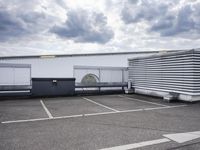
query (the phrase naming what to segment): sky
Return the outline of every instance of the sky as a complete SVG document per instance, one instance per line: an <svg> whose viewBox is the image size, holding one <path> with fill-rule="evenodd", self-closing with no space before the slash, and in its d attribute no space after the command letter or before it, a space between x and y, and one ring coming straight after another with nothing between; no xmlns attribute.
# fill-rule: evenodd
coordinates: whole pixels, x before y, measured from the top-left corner
<svg viewBox="0 0 200 150"><path fill-rule="evenodd" d="M170 50L200 48L200 0L0 0L0 56L8 56L37 55L60 54L94 53L117 52L164 50Z"/></svg>

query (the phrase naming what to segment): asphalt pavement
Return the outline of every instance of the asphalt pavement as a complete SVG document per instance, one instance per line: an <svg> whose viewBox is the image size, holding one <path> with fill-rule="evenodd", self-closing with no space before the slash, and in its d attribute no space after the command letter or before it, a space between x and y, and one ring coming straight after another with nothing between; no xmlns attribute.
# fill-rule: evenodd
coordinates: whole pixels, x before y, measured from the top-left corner
<svg viewBox="0 0 200 150"><path fill-rule="evenodd" d="M176 149L187 150L189 149L200 150L200 138L196 135L191 135L187 140L187 133L186 136L187 141L180 143L164 136L164 135L200 131L200 102L188 103L179 101L168 103L159 98L130 94L132 95L121 95L111 95L66 97L27 99L0 100L0 149L5 150L42 150L46 149L53 150L99 150L97 149L119 148L124 149L129 146L129 149L156 150ZM182 137L177 136L178 140ZM193 136L197 137L190 139Z"/></svg>

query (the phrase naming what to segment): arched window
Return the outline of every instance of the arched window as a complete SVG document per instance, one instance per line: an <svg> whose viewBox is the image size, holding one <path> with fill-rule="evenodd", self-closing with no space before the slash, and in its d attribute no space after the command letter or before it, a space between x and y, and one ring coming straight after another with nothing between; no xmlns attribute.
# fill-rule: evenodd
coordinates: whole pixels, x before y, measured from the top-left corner
<svg viewBox="0 0 200 150"><path fill-rule="evenodd" d="M82 78L81 83L87 85L91 85L96 84L99 80L97 76L93 74L88 74L86 75Z"/></svg>

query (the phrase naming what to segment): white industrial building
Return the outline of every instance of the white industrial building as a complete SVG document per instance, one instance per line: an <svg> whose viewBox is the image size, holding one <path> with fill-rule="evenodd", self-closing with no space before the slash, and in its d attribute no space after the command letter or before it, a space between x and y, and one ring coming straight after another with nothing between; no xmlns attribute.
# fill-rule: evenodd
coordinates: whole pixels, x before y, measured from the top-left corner
<svg viewBox="0 0 200 150"><path fill-rule="evenodd" d="M32 56L0 57L0 63L22 64L30 64L31 66L31 74L32 78L46 78L50 77L61 78L69 78L74 77L74 70L79 68L77 68L77 66L81 66L104 67L128 67L128 58L138 57L139 56L143 56L155 53L158 53L155 51L152 51L148 52L135 52L113 53L107 53L87 54L83 54L61 55L52 55Z"/></svg>
<svg viewBox="0 0 200 150"><path fill-rule="evenodd" d="M85 87L86 85L93 86L88 83L88 79L93 82L98 82L103 89L114 88L110 86L114 85L115 88L120 87L123 83L127 83L128 79L128 73L127 69L128 65L128 58L131 58L141 56L147 56L153 54L158 53L158 51L147 51L145 52L130 52L108 53L79 54L59 55L52 55L30 56L18 56L4 57L0 57L1 70L0 75L1 76L0 85L1 89L12 89L13 86L15 89L19 89L20 85L23 85L23 87L32 87L33 82L28 82L31 84L27 86L27 78L23 83L23 80L18 81L17 76L23 76L19 73L25 68L20 69L20 65L31 65L31 72L27 67L27 71L23 70L28 74L24 76L30 77L30 81L38 82L42 80L47 79L54 81L57 79L67 79L75 78L76 85L79 85L79 90L83 82ZM10 78L8 80L8 76L5 74L10 74ZM10 63L11 67L8 67ZM7 67L6 69L5 64Z"/></svg>
<svg viewBox="0 0 200 150"><path fill-rule="evenodd" d="M150 54L157 53L156 51L151 51L149 52L135 52L113 53L85 54L63 55L58 55L28 56L6 57L0 57L0 63L23 64L27 64L31 65L31 77L34 78L70 78L75 77L77 81L79 83L84 76L84 75L89 74L93 74L99 77L99 69L101 70L102 76L101 74L102 79L101 82L120 82L124 77L124 81L127 81L127 74L125 71L123 76L123 73L118 73L125 69L122 68L124 67L128 67L128 58L150 55ZM105 76L102 74L106 74ZM119 77L121 78L119 81Z"/></svg>
<svg viewBox="0 0 200 150"><path fill-rule="evenodd" d="M199 80L198 76L199 60L198 62L199 54L199 50L185 50L181 51L160 51L132 52L110 53L83 54L61 55L24 56L0 57L0 93L3 92L20 90L27 90L34 95L38 96L49 95L73 95L74 91L80 90L91 89L100 90L119 89L123 90L123 88L128 86L127 82L131 81L134 92L139 93L170 98L176 97L179 99L189 101L195 101L199 100Z"/></svg>

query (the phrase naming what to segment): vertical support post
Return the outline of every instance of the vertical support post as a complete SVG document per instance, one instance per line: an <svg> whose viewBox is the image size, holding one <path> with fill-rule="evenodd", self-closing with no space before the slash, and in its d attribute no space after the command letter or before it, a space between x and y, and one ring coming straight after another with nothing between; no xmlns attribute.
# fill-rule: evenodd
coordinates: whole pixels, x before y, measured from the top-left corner
<svg viewBox="0 0 200 150"><path fill-rule="evenodd" d="M12 69L13 73L13 85L16 85L15 80L15 67L13 65Z"/></svg>
<svg viewBox="0 0 200 150"><path fill-rule="evenodd" d="M124 69L122 69L122 81L124 84Z"/></svg>
<svg viewBox="0 0 200 150"><path fill-rule="evenodd" d="M75 67L73 67L73 76L75 79Z"/></svg>
<svg viewBox="0 0 200 150"><path fill-rule="evenodd" d="M124 85L123 87L124 81L124 69L120 70L122 71L122 89L124 92Z"/></svg>
<svg viewBox="0 0 200 150"><path fill-rule="evenodd" d="M101 68L98 68L99 74L99 83L101 83ZM101 90L101 89L100 85L99 88L99 94Z"/></svg>
<svg viewBox="0 0 200 150"><path fill-rule="evenodd" d="M128 89L131 89L132 87L132 85L131 80L128 80Z"/></svg>
<svg viewBox="0 0 200 150"><path fill-rule="evenodd" d="M98 71L99 78L99 82L101 82L101 68L98 68L99 73Z"/></svg>
<svg viewBox="0 0 200 150"><path fill-rule="evenodd" d="M30 82L31 88L32 86L32 68L31 70L32 66L30 66L29 70L30 68ZM29 90L31 93L32 88L31 89Z"/></svg>

